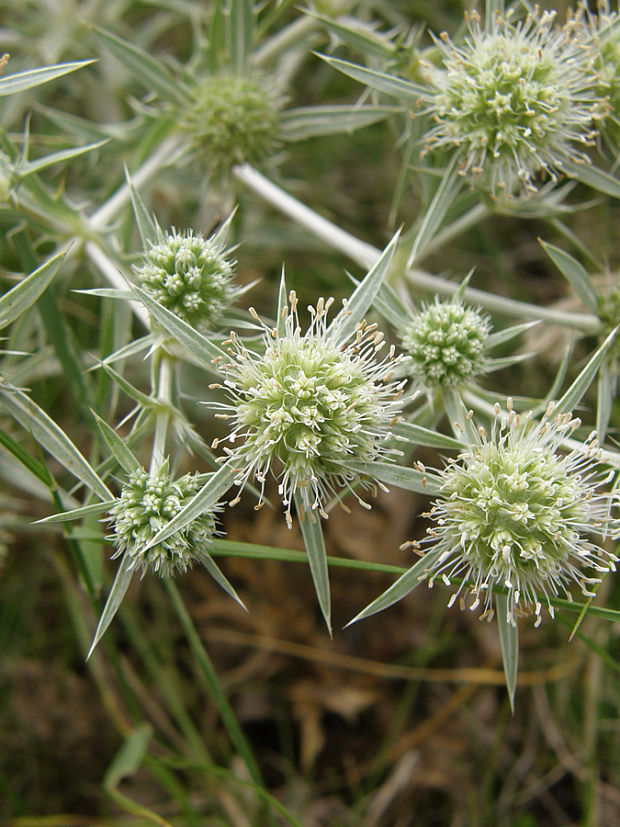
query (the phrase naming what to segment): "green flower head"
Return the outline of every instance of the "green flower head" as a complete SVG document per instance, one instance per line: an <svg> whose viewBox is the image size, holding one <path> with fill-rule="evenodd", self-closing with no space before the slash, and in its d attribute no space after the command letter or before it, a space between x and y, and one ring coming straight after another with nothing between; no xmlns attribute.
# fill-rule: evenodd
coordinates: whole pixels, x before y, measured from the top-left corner
<svg viewBox="0 0 620 827"><path fill-rule="evenodd" d="M591 67L591 71L597 93L601 100L600 118L602 123L601 131L615 149L620 143L620 14L616 11L611 11L608 0L600 0L597 5L598 13L593 13L586 4L580 4L578 18L584 25L590 39L594 57Z"/></svg>
<svg viewBox="0 0 620 827"><path fill-rule="evenodd" d="M535 191L537 177L545 174L555 181L565 161L584 163L588 161L583 149L592 144L595 134L593 123L600 103L590 69L594 53L582 45L580 26L559 28L554 25L555 12L533 10L523 21L513 22L509 13L493 18L484 29L476 12L467 16L468 35L462 45L456 45L445 32L435 41L442 54L442 66L426 66L429 91L424 101L434 123L427 135L426 150L446 148L460 152L461 172L495 194L504 193L509 196L520 191Z"/></svg>
<svg viewBox="0 0 620 827"><path fill-rule="evenodd" d="M490 436L481 428L478 441L440 473L441 493L429 515L433 523L424 542L434 544L428 570L429 584L440 576L447 585L456 577L462 580L449 605L466 593L473 595L472 611L482 603L485 617L491 619L494 589L507 592L507 620L514 625L517 613L534 613L538 626L543 602L554 616L550 599L561 594L570 599L568 588L574 582L586 597L592 596L592 589L606 572L613 570L616 557L602 546L605 536L618 536L619 523L610 513L616 499L600 489L610 478L596 471L599 449L594 433L583 443L571 438L581 421L566 413L552 418L553 403L540 423L516 414L509 399L507 412L496 406L496 416ZM570 438L569 448L562 449Z"/></svg>
<svg viewBox="0 0 620 827"><path fill-rule="evenodd" d="M249 351L233 334L230 343L233 361L224 368L232 404L223 406L223 416L234 424L227 441L240 444L226 452L237 475L236 484L243 485L253 475L263 488L269 471L280 479L279 489L289 525L291 502L296 491L300 493L305 506L325 516L326 497L343 488L351 490L362 503L354 488L367 488L374 484L360 468L395 452L388 447L390 427L399 416L404 381L393 381L392 374L396 361L393 348L380 360L377 355L384 345L383 336L375 326L362 321L348 340L341 341L340 330L347 320L346 306L328 328L326 318L333 299L318 301L316 308L310 308L312 318L309 328L302 335L298 319L296 294L291 290L281 333L264 326L264 352Z"/></svg>
<svg viewBox="0 0 620 827"><path fill-rule="evenodd" d="M175 480L170 476L167 461L153 474L141 468L131 473L110 513L113 526L112 539L116 548L115 557L127 555L130 561L129 569L140 569L142 575L148 570L156 572L162 577L169 577L180 571L184 572L198 562L204 562L205 554L212 539L217 534L214 515L219 508L215 507L205 511L186 527L174 533L167 539L145 550L145 546L171 521L203 486L197 474L187 474Z"/></svg>
<svg viewBox="0 0 620 827"><path fill-rule="evenodd" d="M262 77L255 78L233 74L220 74L206 77L194 88L191 106L182 124L185 130L191 135L193 144L206 158L209 165L216 173L226 174L232 166L246 162L257 165L269 158L279 145L279 111L284 101L271 91L274 84L273 79Z"/></svg>
<svg viewBox="0 0 620 827"><path fill-rule="evenodd" d="M424 307L412 315L409 325L401 331L402 349L407 358L405 362L406 370L423 386L427 388L459 385L484 372L487 366L485 349L490 329L489 319L476 309L465 307L459 299L443 301L436 297L434 303Z"/></svg>
<svg viewBox="0 0 620 827"><path fill-rule="evenodd" d="M234 262L227 257L227 251L222 243L214 238L205 239L201 234L194 234L192 230L181 233L173 228L167 235L161 232L157 241L150 244L141 263L133 268L139 284L159 303L196 329L204 333L216 326L222 314L234 300L236 292L233 282L233 272Z"/></svg>

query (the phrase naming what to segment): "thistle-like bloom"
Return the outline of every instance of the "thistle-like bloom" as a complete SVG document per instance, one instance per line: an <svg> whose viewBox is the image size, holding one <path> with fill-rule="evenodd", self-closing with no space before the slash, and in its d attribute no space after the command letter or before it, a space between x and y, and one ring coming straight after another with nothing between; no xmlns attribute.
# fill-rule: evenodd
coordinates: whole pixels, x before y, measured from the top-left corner
<svg viewBox="0 0 620 827"><path fill-rule="evenodd" d="M351 490L364 506L355 489L372 487L373 481L350 465L386 458L396 452L389 447L390 426L399 418L404 381L392 381L393 368L398 360L393 348L379 361L377 355L384 345L383 337L374 324L359 323L350 338L340 333L348 318L347 303L331 324L327 326L327 315L333 299L318 301L316 308L310 307L311 321L305 333L301 333L295 292L289 294L290 306L284 308L282 329L271 330L263 322L265 350L260 353L249 351L233 333L229 343L233 361L222 368L227 376L226 385L233 404L220 406L226 411L219 416L232 421L233 427L227 439L230 443L241 442L235 449L225 449L240 487L254 476L261 486L261 502L266 478L270 471L279 479L279 493L286 508L287 524L291 524L290 508L295 492L299 492L305 507L316 510L324 517L327 497L343 488Z"/></svg>
<svg viewBox="0 0 620 827"><path fill-rule="evenodd" d="M205 553L213 537L217 534L214 513L220 509L215 507L205 511L193 520L189 525L149 548L145 548L160 530L170 522L203 486L198 474L187 474L175 480L170 476L167 461L153 474L141 468L132 472L122 490L119 498L109 511L113 524L113 540L116 550L114 557L126 556L129 560L128 570L140 569L142 576L148 569L168 578L178 572L185 572L197 562L204 562Z"/></svg>
<svg viewBox="0 0 620 827"><path fill-rule="evenodd" d="M200 234L194 234L192 230L181 233L173 228L167 235L160 231L157 241L150 244L142 262L133 268L139 284L159 303L202 333L212 329L235 298L236 292L233 282L233 271L234 261L229 260L224 244L215 237L206 239Z"/></svg>
<svg viewBox="0 0 620 827"><path fill-rule="evenodd" d="M211 168L219 173L227 173L232 166L245 162L259 164L272 155L279 142L279 111L284 102L279 96L273 94L274 80L266 78L254 78L233 74L221 74L206 77L194 88L192 104L181 124L191 134L193 143L206 157Z"/></svg>
<svg viewBox="0 0 620 827"><path fill-rule="evenodd" d="M596 92L605 104L600 112L603 125L601 130L616 148L620 142L620 14L616 11L611 11L608 0L598 0L598 13L594 14L584 2L579 9L578 18L585 26L586 32L590 35L594 58L591 69L596 85Z"/></svg>
<svg viewBox="0 0 620 827"><path fill-rule="evenodd" d="M442 301L435 296L435 302L412 314L410 325L401 331L402 349L407 358L406 369L418 381L427 388L458 385L486 371L488 362L485 351L490 330L490 320L477 309L465 307L459 299Z"/></svg>
<svg viewBox="0 0 620 827"><path fill-rule="evenodd" d="M444 147L460 152L461 173L479 181L493 193L504 192L509 196L521 190L535 191L535 178L544 173L555 181L565 161L584 163L588 161L583 148L591 145L596 132L592 126L600 105L595 88L595 80L590 70L594 53L580 42L580 26L560 28L554 26L555 12L538 12L534 10L525 20L513 23L509 14L488 20L488 30L482 29L477 12L467 15L468 35L462 45L456 45L445 32L436 41L442 54L443 66L428 65L426 78L430 88L423 102L435 122L427 135L426 147L429 151Z"/></svg>
<svg viewBox="0 0 620 827"><path fill-rule="evenodd" d="M610 478L597 471L598 445L594 434L564 453L562 447L581 423L566 413L552 418L553 403L540 423L533 422L528 415L516 415L509 399L507 412L498 407L490 438L481 428L478 441L440 473L442 497L435 502L429 515L433 522L423 543L432 543L435 549L427 572L430 585L440 576L448 585L454 577L463 579L448 605L467 592L473 596L472 611L482 603L486 619L493 616L492 596L496 588L507 592L507 620L514 625L516 614L534 613L537 626L541 619L541 607L544 602L553 616L550 599L561 594L571 599L568 587L575 582L586 597L593 596L592 587L600 582L602 575L613 569L616 557L602 546L605 536L618 536L619 522L610 514L616 499L600 489Z"/></svg>

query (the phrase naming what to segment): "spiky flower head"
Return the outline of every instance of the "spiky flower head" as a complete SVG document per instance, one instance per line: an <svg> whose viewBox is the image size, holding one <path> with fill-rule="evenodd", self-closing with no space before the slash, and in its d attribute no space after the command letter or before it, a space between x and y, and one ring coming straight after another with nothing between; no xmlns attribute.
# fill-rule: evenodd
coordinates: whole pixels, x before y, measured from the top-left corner
<svg viewBox="0 0 620 827"><path fill-rule="evenodd" d="M600 114L603 122L602 131L616 148L620 143L620 13L611 10L608 0L598 0L598 13L594 13L585 3L580 4L578 19L583 23L590 38L594 57L591 68L596 85L596 92L605 103Z"/></svg>
<svg viewBox="0 0 620 827"><path fill-rule="evenodd" d="M196 148L205 156L210 167L217 173L226 174L234 165L246 162L256 165L270 157L279 144L279 111L284 101L273 93L274 80L266 77L251 77L234 74L208 75L195 86L191 105L181 125L189 132Z"/></svg>
<svg viewBox="0 0 620 827"><path fill-rule="evenodd" d="M401 333L403 353L407 356L406 365L407 371L425 387L452 386L460 384L485 371L487 361L485 351L490 329L489 319L478 310L466 306L458 299L442 301L436 296L434 302L413 314L409 324Z"/></svg>
<svg viewBox="0 0 620 827"><path fill-rule="evenodd" d="M515 626L517 613L534 613L538 626L543 602L554 616L550 600L561 594L571 599L568 587L574 582L586 597L592 596L592 589L613 566L617 558L603 547L604 537L618 534L619 522L610 514L616 500L601 488L610 479L596 469L600 453L594 432L583 443L572 439L569 448L562 448L581 423L566 413L553 417L553 402L539 424L528 415L517 415L509 399L506 412L498 406L490 437L481 427L478 441L441 472L441 497L434 502L430 514L433 524L425 541L434 545L428 572L430 585L439 576L448 584L455 577L462 581L449 603L468 593L473 596L472 611L482 603L486 619L493 616L492 598L495 588L507 592L507 620Z"/></svg>
<svg viewBox="0 0 620 827"><path fill-rule="evenodd" d="M591 51L583 48L579 38L579 26L560 28L554 25L555 12L535 10L523 21L513 22L510 13L492 18L484 29L476 12L467 15L468 35L462 45L456 45L445 32L436 40L444 61L440 67L427 65L427 80L431 89L426 97L427 109L435 122L427 136L426 149L448 148L459 152L461 172L495 194L504 193L509 196L518 192L536 190L536 178L545 173L554 181L563 170L563 161L588 162L583 148L591 144L594 136L593 123L598 104L594 80L588 69L593 57Z"/></svg>
<svg viewBox="0 0 620 827"><path fill-rule="evenodd" d="M227 251L221 241L214 237L205 239L200 233L194 234L192 229L180 233L173 227L169 233L160 232L157 241L150 243L141 263L133 268L139 284L160 304L199 331L204 332L213 328L234 299L236 292L233 283L233 262L227 256Z"/></svg>
<svg viewBox="0 0 620 827"><path fill-rule="evenodd" d="M142 575L148 570L156 572L162 577L169 577L178 572L183 572L204 559L205 553L216 532L214 513L220 509L215 507L205 511L188 525L161 542L145 549L158 532L170 522L203 486L198 474L187 474L175 480L169 473L168 463L164 462L158 470L150 473L141 468L132 472L122 488L120 496L110 510L113 527L112 539L116 548L115 557L126 555L129 559L129 570L140 569Z"/></svg>
<svg viewBox="0 0 620 827"><path fill-rule="evenodd" d="M374 324L359 323L351 335L341 333L348 317L346 301L342 310L328 327L326 318L333 299L318 300L316 308L310 307L311 323L303 335L298 318L296 294L290 291L289 306L284 307L281 327L274 330L264 325L264 352L249 351L233 333L229 343L233 361L222 368L227 376L226 385L233 403L224 406L223 418L230 420L233 426L227 440L241 443L233 449L225 449L241 487L254 475L263 489L270 471L280 480L278 490L286 509L287 524L291 524L291 504L295 493L299 492L305 507L316 510L324 517L327 497L342 489L349 489L364 506L356 489L370 487L375 483L355 467L397 453L388 446L391 424L399 418L404 381L393 381L392 374L397 360L392 347L380 361L378 355L384 345L383 336Z"/></svg>

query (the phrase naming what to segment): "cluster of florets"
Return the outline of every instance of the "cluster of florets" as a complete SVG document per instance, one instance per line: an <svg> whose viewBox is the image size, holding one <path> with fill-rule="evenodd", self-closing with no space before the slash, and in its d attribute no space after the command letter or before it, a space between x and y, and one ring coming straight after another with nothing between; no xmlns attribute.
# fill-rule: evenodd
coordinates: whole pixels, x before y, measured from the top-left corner
<svg viewBox="0 0 620 827"><path fill-rule="evenodd" d="M218 173L225 173L233 166L244 162L259 164L272 155L279 142L279 110L282 102L271 90L274 83L267 78L257 79L235 74L210 75L196 85L190 109L185 119L184 126L190 132L194 144L205 156L210 167Z"/></svg>
<svg viewBox="0 0 620 827"><path fill-rule="evenodd" d="M509 14L488 20L486 30L481 27L479 15L475 12L467 16L468 34L463 45L456 45L445 32L437 41L443 60L442 67L427 65L427 79L432 91L424 98L434 123L427 136L427 151L444 147L459 151L461 172L480 183L494 194L536 190L536 177L545 174L555 181L564 161L588 162L583 149L591 144L595 135L593 123L598 111L598 100L591 68L594 54L581 43L579 26L559 28L554 25L555 12L538 12L534 9L525 20L513 23Z"/></svg>
<svg viewBox="0 0 620 827"><path fill-rule="evenodd" d="M478 442L440 473L442 495L433 505L430 515L433 523L424 542L433 543L435 551L428 573L430 584L439 576L448 584L456 577L462 582L448 605L452 605L459 595L470 593L474 599L470 609L475 610L482 602L486 619L493 616L492 596L496 588L507 593L507 620L514 625L517 613L533 613L540 623L542 601L554 616L550 600L561 593L570 599L568 586L574 582L588 598L603 574L614 568L615 556L601 545L606 536L618 534L618 521L611 516L612 496L598 489L608 480L595 471L600 452L594 433L583 442L572 441L565 453L560 450L581 423L566 413L552 419L552 403L540 424L515 413L509 399L507 412L496 406L496 416L490 437L480 428Z"/></svg>
<svg viewBox="0 0 620 827"><path fill-rule="evenodd" d="M167 461L157 471L150 473L143 469L134 470L123 487L119 498L109 511L113 524L113 540L116 550L114 557L125 556L129 557L129 569L140 569L143 575L149 569L164 577L173 576L177 571L184 572L196 562L201 562L207 548L216 533L214 513L219 509L213 508L205 511L186 527L176 532L166 539L146 549L156 534L172 520L200 489L202 484L197 474L187 474L175 480L170 476Z"/></svg>
<svg viewBox="0 0 620 827"><path fill-rule="evenodd" d="M608 0L599 0L597 14L593 13L586 4L582 4L578 16L579 21L584 24L586 31L591 39L591 46L593 54L592 72L596 83L596 91L601 101L601 119L604 125L602 131L617 148L620 141L620 15L615 11L611 11Z"/></svg>
<svg viewBox="0 0 620 827"><path fill-rule="evenodd" d="M196 329L205 331L213 328L235 297L233 278L234 262L228 259L223 245L213 239L206 239L200 234L194 234L192 230L181 233L173 228L169 234L161 234L157 241L150 244L142 262L133 269L140 285L159 303Z"/></svg>
<svg viewBox="0 0 620 827"><path fill-rule="evenodd" d="M434 302L413 315L409 324L401 333L403 351L407 355L406 365L408 372L427 388L458 385L485 371L486 363L485 349L490 329L490 321L480 311L463 305L460 300L442 301L436 297Z"/></svg>
<svg viewBox="0 0 620 827"><path fill-rule="evenodd" d="M227 440L242 443L234 449L225 449L237 476L236 483L242 485L253 475L264 489L266 477L270 471L280 479L279 489L290 526L290 508L295 492L300 492L304 506L317 510L324 517L326 497L342 488L351 489L361 503L355 489L369 487L371 481L348 463L369 463L394 453L389 449L390 427L400 414L400 399L405 381L392 381L393 368L397 360L393 349L379 362L376 356L384 345L383 336L374 325L361 322L351 336L340 337L340 331L347 318L346 306L328 328L326 321L332 299L318 302L316 308L309 308L312 318L306 333L302 335L297 314L297 297L291 291L281 332L265 327L264 353L251 352L232 334L229 344L234 360L223 368L227 376L226 386L232 397L232 405L224 405L224 418L232 420L234 426Z"/></svg>

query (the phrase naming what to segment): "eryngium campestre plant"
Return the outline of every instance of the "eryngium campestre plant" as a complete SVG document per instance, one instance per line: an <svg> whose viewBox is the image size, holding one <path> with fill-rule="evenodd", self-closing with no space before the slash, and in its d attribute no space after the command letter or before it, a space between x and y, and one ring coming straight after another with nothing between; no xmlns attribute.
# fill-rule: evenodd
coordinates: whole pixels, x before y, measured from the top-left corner
<svg viewBox="0 0 620 827"><path fill-rule="evenodd" d="M443 66L426 65L426 78L430 88L422 103L435 121L425 140L427 149L447 148L459 151L461 173L477 180L494 194L536 190L535 179L543 172L555 181L564 161L586 163L588 159L582 148L591 145L594 137L593 118L597 116L601 101L596 96L594 75L589 71L594 54L580 41L580 26L559 28L554 25L555 12L533 10L523 21L513 23L509 12L503 17L498 15L487 21L487 30L482 28L477 12L467 15L468 35L463 43L457 46L445 32L436 41L443 57Z"/></svg>
<svg viewBox="0 0 620 827"><path fill-rule="evenodd" d="M436 296L434 303L424 307L413 315L408 326L401 331L402 348L406 357L406 369L420 384L428 388L459 385L485 371L487 362L485 349L490 329L490 320L478 310L464 306L460 300L442 301Z"/></svg>
<svg viewBox="0 0 620 827"><path fill-rule="evenodd" d="M440 473L442 497L434 502L429 516L433 522L423 543L432 543L439 556L434 555L427 572L430 585L439 575L448 585L454 577L462 580L448 605L452 605L461 594L470 593L474 599L470 609L475 610L482 602L486 619L493 616L492 596L495 588L507 591L507 620L514 625L516 613L534 613L537 626L541 619L541 607L544 602L553 616L550 599L561 594L570 599L569 585L576 584L587 598L604 573L614 569L615 556L601 545L607 535L618 535L618 520L610 516L614 498L600 488L610 479L596 470L599 450L595 434L563 451L562 446L581 423L566 413L552 418L553 403L540 423L532 421L529 414L516 415L509 400L508 411L501 411L498 404L490 438L481 427L478 441Z"/></svg>
<svg viewBox="0 0 620 827"><path fill-rule="evenodd" d="M269 158L279 145L279 111L284 101L272 91L275 85L274 79L261 76L256 78L233 74L208 75L195 86L190 107L185 114L182 125L191 135L192 143L205 157L210 168L218 174L226 174L232 166L245 162L257 165Z"/></svg>
<svg viewBox="0 0 620 827"><path fill-rule="evenodd" d="M170 522L202 487L199 474L187 474L175 480L169 474L168 462L164 462L158 470L150 473L143 469L134 470L122 488L120 496L110 510L110 515L113 525L112 539L116 548L113 558L126 555L129 559L129 570L140 569L142 575L149 569L164 577L169 577L180 571L185 572L197 562L201 563L216 532L214 513L220 508L209 509L193 520L189 525L149 548L145 548L158 532Z"/></svg>
<svg viewBox="0 0 620 827"><path fill-rule="evenodd" d="M158 230L158 240L149 243L142 262L133 268L138 282L157 302L202 333L212 329L235 298L236 292L233 281L234 262L227 258L227 251L222 243L214 238L205 239L201 234L194 234L191 229L182 233L173 228L166 234Z"/></svg>
<svg viewBox="0 0 620 827"><path fill-rule="evenodd" d="M264 325L264 352L249 351L233 333L229 342L233 361L222 368L228 377L225 383L233 402L221 406L226 412L220 415L234 424L227 440L239 446L225 449L236 476L236 484L243 486L253 475L261 486L261 503L267 475L271 472L280 480L278 490L286 509L287 524L291 524L290 508L295 492L300 492L305 507L316 510L324 517L327 498L342 488L350 490L364 506L355 488L367 489L376 483L351 467L349 463L368 463L396 452L389 447L390 427L400 415L402 391L406 380L392 381L393 368L398 360L393 348L378 362L377 355L384 345L383 336L374 324L360 323L347 341L340 341L340 329L347 319L347 304L327 327L327 314L334 299L319 300L315 309L310 306L311 322L305 333L301 333L295 292L289 294L290 306L284 309L284 325L281 333Z"/></svg>

